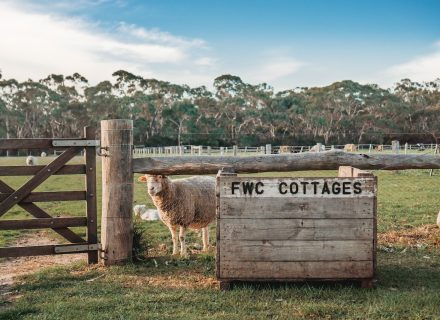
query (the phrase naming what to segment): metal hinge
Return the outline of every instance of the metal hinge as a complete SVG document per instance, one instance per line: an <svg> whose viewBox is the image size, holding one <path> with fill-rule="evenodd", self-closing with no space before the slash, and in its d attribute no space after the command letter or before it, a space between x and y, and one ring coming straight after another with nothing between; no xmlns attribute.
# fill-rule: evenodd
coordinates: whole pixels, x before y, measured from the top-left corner
<svg viewBox="0 0 440 320"><path fill-rule="evenodd" d="M55 147L68 147L77 146L92 147L96 147L100 146L100 140L53 140L51 144Z"/></svg>

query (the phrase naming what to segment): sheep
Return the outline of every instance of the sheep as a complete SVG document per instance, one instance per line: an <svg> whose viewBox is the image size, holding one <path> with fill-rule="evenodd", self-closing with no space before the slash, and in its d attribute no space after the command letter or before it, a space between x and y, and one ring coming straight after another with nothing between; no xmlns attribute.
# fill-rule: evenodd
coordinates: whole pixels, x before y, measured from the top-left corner
<svg viewBox="0 0 440 320"><path fill-rule="evenodd" d="M440 211L439 211L436 222L438 227L440 228Z"/></svg>
<svg viewBox="0 0 440 320"><path fill-rule="evenodd" d="M143 220L150 221L155 221L160 219L160 217L158 211L159 210L152 209L148 209L146 205L136 205L133 207L133 211L136 217L138 217Z"/></svg>
<svg viewBox="0 0 440 320"><path fill-rule="evenodd" d="M290 153L292 152L292 148L289 146L280 146L279 151L280 155L282 153Z"/></svg>
<svg viewBox="0 0 440 320"><path fill-rule="evenodd" d="M37 165L38 163L38 161L36 157L32 156L28 156L26 159L26 165L30 166Z"/></svg>
<svg viewBox="0 0 440 320"><path fill-rule="evenodd" d="M208 225L215 219L216 211L215 184L215 178L211 177L197 176L187 178L172 180L163 175L144 175L139 178L138 181L147 183L148 192L159 211L160 218L169 229L171 233L173 245L173 255L178 255L178 240L180 241L180 254L183 258L187 256L187 250L185 242L185 235L188 228L197 229L202 229L203 251L207 251L209 244L209 229ZM179 234L179 239L177 236L177 228L180 227Z"/></svg>
<svg viewBox="0 0 440 320"><path fill-rule="evenodd" d="M357 146L354 144L346 144L344 147L344 151L349 152L353 152L357 151Z"/></svg>
<svg viewBox="0 0 440 320"><path fill-rule="evenodd" d="M41 157L46 157L47 156L46 152L41 152Z"/></svg>
<svg viewBox="0 0 440 320"><path fill-rule="evenodd" d="M318 152L325 151L325 145L321 145L317 144L316 145L312 147L309 151L310 152Z"/></svg>

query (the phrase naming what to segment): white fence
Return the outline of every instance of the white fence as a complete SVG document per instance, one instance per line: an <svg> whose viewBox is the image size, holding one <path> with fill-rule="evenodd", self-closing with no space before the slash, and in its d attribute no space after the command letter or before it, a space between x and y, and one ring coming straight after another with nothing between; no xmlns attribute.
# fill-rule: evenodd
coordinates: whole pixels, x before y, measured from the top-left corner
<svg viewBox="0 0 440 320"><path fill-rule="evenodd" d="M179 155L183 156L194 155L201 155L244 156L248 155L290 153L315 152L334 150L345 150L349 152L362 153L389 153L400 154L417 153L432 153L437 154L439 150L439 146L435 144L407 144L401 145L397 142L391 145L358 144L342 145L327 145L319 144L312 146L273 146L269 144L258 147L237 146L221 147L216 147L196 145L154 147L134 146L133 152L135 156L139 157L150 156L156 156Z"/></svg>

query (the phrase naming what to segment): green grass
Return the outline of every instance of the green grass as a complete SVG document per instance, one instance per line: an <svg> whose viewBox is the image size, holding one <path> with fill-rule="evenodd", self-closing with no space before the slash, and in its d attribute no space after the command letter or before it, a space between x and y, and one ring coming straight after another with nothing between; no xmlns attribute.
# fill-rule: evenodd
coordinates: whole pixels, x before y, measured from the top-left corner
<svg viewBox="0 0 440 320"><path fill-rule="evenodd" d="M214 250L207 254L194 255L188 260L176 259L169 256L171 243L168 231L161 222L143 222L142 227L152 249L150 253L156 258L121 267L88 266L84 264L74 264L63 267L45 269L24 278L9 291L16 291L21 297L11 303L6 301L7 296L0 296L0 319L243 319L435 319L440 319L440 248L423 246L405 247L389 244L385 247L379 246L376 289L361 289L354 283L252 284L238 284L232 291L220 292L215 284L215 257ZM440 206L440 172L430 178L427 170L392 172L376 172L379 180L378 201L378 231L407 230L425 224L433 224ZM81 190L84 183L82 176L61 176L52 178L37 190ZM40 204L52 214L84 215L84 206L79 202ZM336 176L336 171L314 171L313 172L267 173L258 176ZM154 207L146 195L145 186L135 182L135 202ZM0 232L0 246L10 243L23 234L7 232ZM3 180L16 188L27 179L16 177ZM24 159L1 158L0 165L24 163ZM200 237L191 232L188 241L190 249L196 247L194 243L201 243ZM22 218L27 215L15 207L6 218ZM214 242L215 227L211 228L211 238ZM100 198L100 174L98 174L98 189Z"/></svg>

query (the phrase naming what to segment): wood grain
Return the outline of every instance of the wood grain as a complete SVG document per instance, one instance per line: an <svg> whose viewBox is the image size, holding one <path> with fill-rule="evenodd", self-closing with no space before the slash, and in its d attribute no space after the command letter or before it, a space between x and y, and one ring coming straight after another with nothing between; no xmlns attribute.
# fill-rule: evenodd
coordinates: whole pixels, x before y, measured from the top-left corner
<svg viewBox="0 0 440 320"><path fill-rule="evenodd" d="M345 279L368 278L373 277L372 269L372 261L326 261L325 263L318 261L304 261L292 262L288 261L276 262L261 262L263 261L251 262L222 261L219 276L220 279L239 279L243 280L265 279L289 280L296 279Z"/></svg>
<svg viewBox="0 0 440 320"><path fill-rule="evenodd" d="M51 228L59 228L74 227L87 226L87 219L84 217L60 217L58 218L41 218L37 219L15 220L0 220L0 230L11 230L28 229Z"/></svg>
<svg viewBox="0 0 440 320"><path fill-rule="evenodd" d="M132 221L133 187L132 153L133 143L133 124L131 120L106 120L101 122L101 147L106 149L106 156L102 157L102 206L101 241L105 256L104 263L106 265L118 264L127 262L131 260L132 248L133 226Z"/></svg>
<svg viewBox="0 0 440 320"><path fill-rule="evenodd" d="M154 157L133 159L133 171L137 173L163 174L168 175L197 174L214 174L225 167L233 167L236 173L277 172L313 170L335 170L342 166L352 166L359 169L370 170L392 170L415 169L440 169L440 157L435 155L419 154L404 155L404 154L362 154L348 153L341 151L324 151L326 152L270 155L243 157L211 156L165 157Z"/></svg>
<svg viewBox="0 0 440 320"><path fill-rule="evenodd" d="M220 230L220 239L223 240L323 240L368 240L373 238L373 219L222 219L219 226Z"/></svg>
<svg viewBox="0 0 440 320"><path fill-rule="evenodd" d="M286 198L282 199L276 198L220 198L219 218L249 218L262 219L285 218L315 218L319 219L328 218L373 218L374 203L372 198L357 198L353 199L347 198L316 199Z"/></svg>
<svg viewBox="0 0 440 320"><path fill-rule="evenodd" d="M86 193L86 203L87 225L87 240L89 244L98 244L97 215L97 211L96 168L96 156L95 147L86 147L84 156L86 165L85 185ZM95 140L96 136L95 127L84 127L84 138L87 140ZM88 252L88 263L93 264L98 262L98 250Z"/></svg>
<svg viewBox="0 0 440 320"><path fill-rule="evenodd" d="M86 200L86 191L60 191L58 192L35 192L29 193L26 197L22 199L20 203L44 202L63 201L73 201ZM0 193L0 201L1 201L9 197L12 193Z"/></svg>
<svg viewBox="0 0 440 320"><path fill-rule="evenodd" d="M0 176L29 176L34 175L46 167L43 165L38 165L36 166L0 166ZM54 175L62 175L81 174L85 174L85 165L81 164L76 165L65 165L58 170Z"/></svg>
<svg viewBox="0 0 440 320"><path fill-rule="evenodd" d="M257 241L241 240L221 240L220 257L222 260L239 261L338 261L342 260L349 261L358 261L373 260L372 240L311 241L281 240L261 240Z"/></svg>

